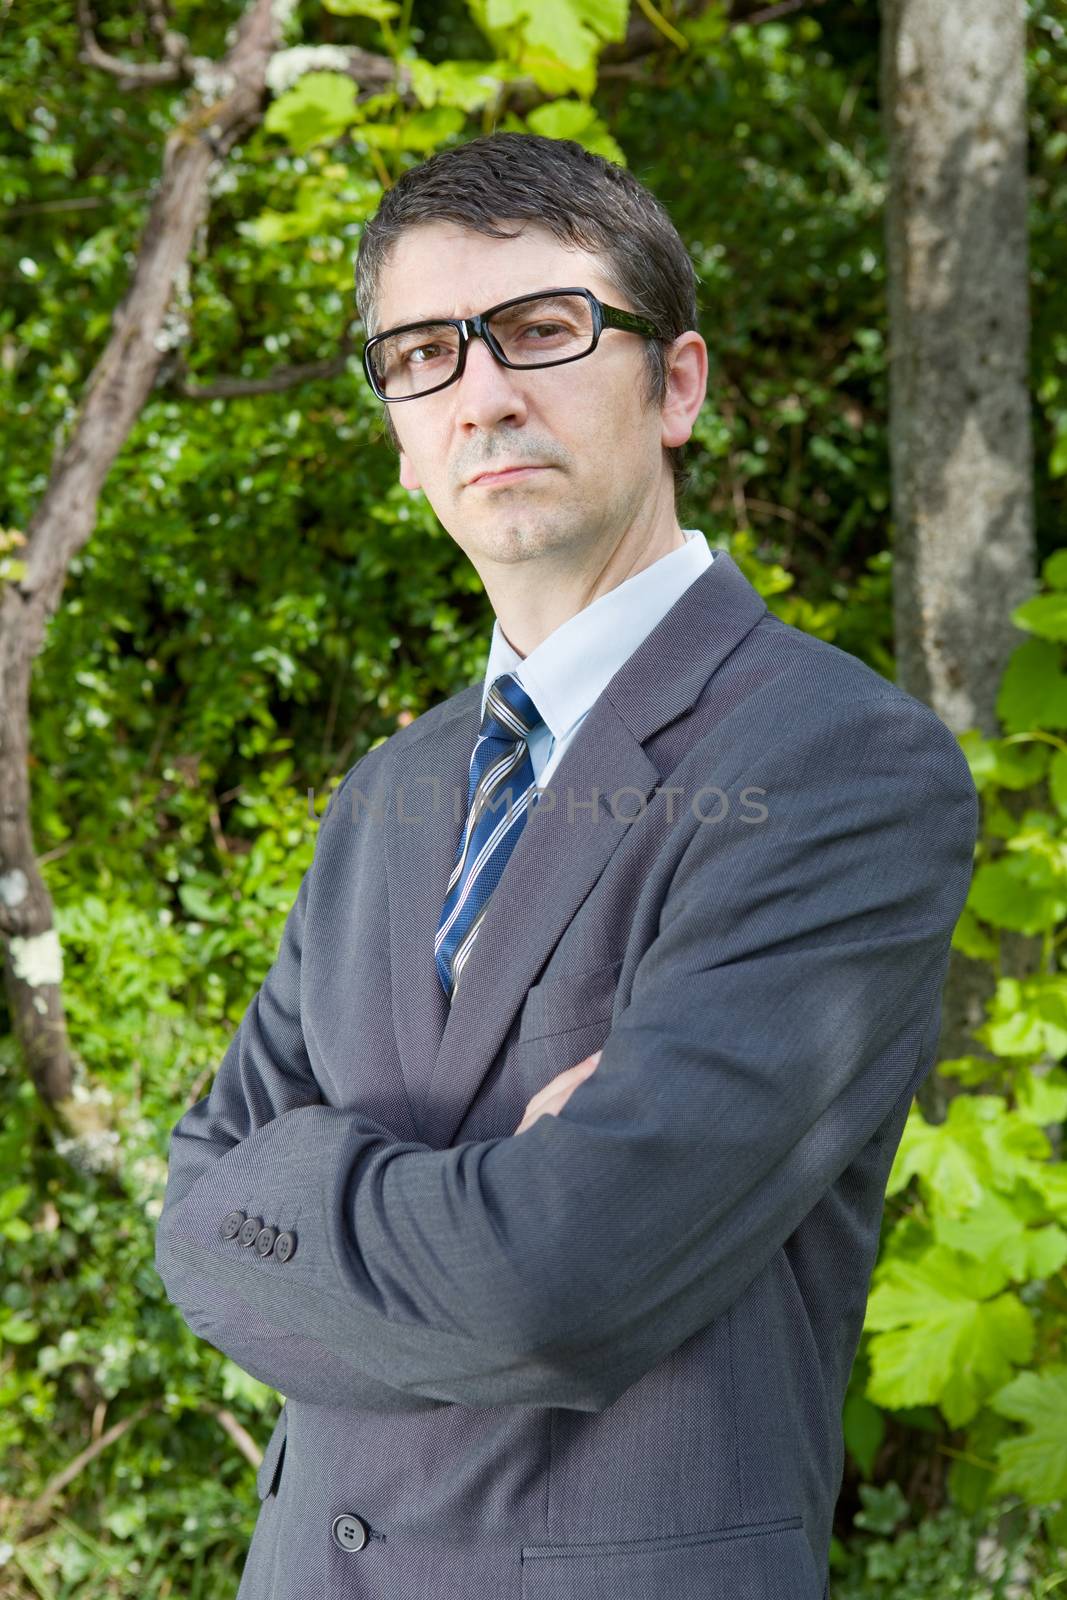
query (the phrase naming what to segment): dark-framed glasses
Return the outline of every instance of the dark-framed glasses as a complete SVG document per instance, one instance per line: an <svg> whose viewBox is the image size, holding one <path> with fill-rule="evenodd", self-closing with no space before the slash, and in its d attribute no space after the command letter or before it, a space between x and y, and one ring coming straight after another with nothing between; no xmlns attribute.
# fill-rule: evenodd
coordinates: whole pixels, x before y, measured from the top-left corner
<svg viewBox="0 0 1067 1600"><path fill-rule="evenodd" d="M649 319L604 303L584 287L564 287L517 296L470 317L417 322L384 331L368 339L362 352L363 368L375 394L388 404L419 398L451 384L462 375L471 338L481 337L497 360L507 367L522 369L553 366L581 359L592 353L606 327L657 339L663 337Z"/></svg>

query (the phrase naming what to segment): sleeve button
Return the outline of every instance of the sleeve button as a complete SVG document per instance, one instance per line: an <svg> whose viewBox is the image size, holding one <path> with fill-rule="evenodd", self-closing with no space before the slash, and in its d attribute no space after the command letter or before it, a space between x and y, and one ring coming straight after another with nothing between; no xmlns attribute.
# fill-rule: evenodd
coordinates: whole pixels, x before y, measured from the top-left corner
<svg viewBox="0 0 1067 1600"><path fill-rule="evenodd" d="M221 1238L231 1239L236 1236L245 1220L245 1212L237 1210L228 1214L223 1220L220 1227Z"/></svg>
<svg viewBox="0 0 1067 1600"><path fill-rule="evenodd" d="M267 1257L274 1247L278 1234L277 1230L273 1227L268 1225L260 1229L256 1236L255 1247L257 1254L262 1257Z"/></svg>
<svg viewBox="0 0 1067 1600"><path fill-rule="evenodd" d="M274 1254L277 1259L284 1263L291 1259L295 1253L297 1245L297 1236L291 1232L283 1232L278 1236L274 1245Z"/></svg>
<svg viewBox="0 0 1067 1600"><path fill-rule="evenodd" d="M247 1217L241 1227L239 1233L239 1238L241 1245L247 1247L252 1245L263 1226L262 1219L255 1217Z"/></svg>

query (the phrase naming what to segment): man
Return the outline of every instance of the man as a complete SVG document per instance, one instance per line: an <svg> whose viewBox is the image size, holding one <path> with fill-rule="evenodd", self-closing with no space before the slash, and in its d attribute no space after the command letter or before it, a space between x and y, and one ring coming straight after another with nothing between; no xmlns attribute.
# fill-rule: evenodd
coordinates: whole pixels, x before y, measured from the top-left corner
<svg viewBox="0 0 1067 1600"><path fill-rule="evenodd" d="M399 179L364 232L356 271L368 376L388 414L404 487L422 492L480 575L496 614L486 675L358 760L332 799L272 967L227 1050L212 1089L174 1128L156 1265L192 1329L287 1397L257 1477L261 1508L239 1592L241 1600L765 1600L825 1598L831 1521L843 1466L840 1409L862 1324L890 1166L911 1101L934 1059L950 938L968 889L977 827L977 796L957 741L933 713L850 655L778 622L729 556L675 519L674 484L707 381L688 256L661 207L632 176L569 142L500 133L439 154Z"/></svg>

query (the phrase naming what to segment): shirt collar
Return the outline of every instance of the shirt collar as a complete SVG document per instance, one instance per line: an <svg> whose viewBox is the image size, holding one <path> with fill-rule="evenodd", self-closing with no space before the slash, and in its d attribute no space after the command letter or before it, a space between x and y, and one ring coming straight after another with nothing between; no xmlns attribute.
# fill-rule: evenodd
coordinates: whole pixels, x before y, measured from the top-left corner
<svg viewBox="0 0 1067 1600"><path fill-rule="evenodd" d="M483 718L489 688L501 673L512 672L533 700L555 740L561 740L594 703L614 675L685 589L714 559L705 535L699 530L683 530L686 542L595 600L560 625L524 658L505 637L496 618L480 704Z"/></svg>

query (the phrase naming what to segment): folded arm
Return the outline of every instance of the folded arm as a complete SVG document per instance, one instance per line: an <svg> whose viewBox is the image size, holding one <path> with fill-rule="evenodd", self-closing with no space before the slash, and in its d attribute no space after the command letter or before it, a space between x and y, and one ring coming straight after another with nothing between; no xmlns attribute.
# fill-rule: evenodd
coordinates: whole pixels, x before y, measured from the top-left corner
<svg viewBox="0 0 1067 1600"><path fill-rule="evenodd" d="M329 1403L401 1409L444 1402L602 1408L736 1299L928 1069L951 938L970 880L978 816L975 790L955 738L930 712L892 697L830 707L825 722L755 751L723 789L764 788L765 822L697 825L675 872L653 941L636 967L629 1004L604 1042L600 1063L555 1117L543 1117L522 1134L439 1149L399 1140L363 1114L311 1102L296 999L301 899L290 914L281 954L225 1059L226 1088L185 1115L172 1137L172 1178L157 1237L157 1264L174 1302L199 1310L202 1333L250 1371L272 1351L282 1359L312 1342L321 1349ZM236 1208L293 1230L299 1243L288 1264L220 1238L219 1219ZM248 1307L279 1334L275 1343L240 1333L234 1306ZM225 1120L235 1103L248 1106L248 1123Z"/></svg>

